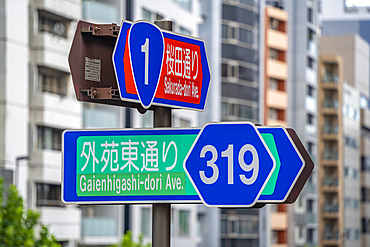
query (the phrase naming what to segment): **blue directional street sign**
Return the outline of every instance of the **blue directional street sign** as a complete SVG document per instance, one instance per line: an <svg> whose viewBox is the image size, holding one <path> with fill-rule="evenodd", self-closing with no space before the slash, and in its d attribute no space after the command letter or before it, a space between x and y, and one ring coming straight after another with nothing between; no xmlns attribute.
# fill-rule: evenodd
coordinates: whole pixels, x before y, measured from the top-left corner
<svg viewBox="0 0 370 247"><path fill-rule="evenodd" d="M121 26L112 58L117 80L120 97L122 101L141 103L143 108L148 109L152 105L156 105L165 106L173 108L182 108L194 110L203 111L205 107L211 76L204 42L200 39L168 31L162 30L152 23L145 21L139 21L133 22L124 21Z"/></svg>
<svg viewBox="0 0 370 247"><path fill-rule="evenodd" d="M276 163L276 168L266 186L258 199L258 203L281 203L285 202L305 166L305 162L290 136L284 127L270 127L265 126L256 128L262 136L271 152L274 156Z"/></svg>
<svg viewBox="0 0 370 247"><path fill-rule="evenodd" d="M204 204L215 207L250 207L254 205L275 169L275 160L255 126L251 123L243 122L245 123L213 123L205 125L198 136L184 161L184 169L189 177Z"/></svg>

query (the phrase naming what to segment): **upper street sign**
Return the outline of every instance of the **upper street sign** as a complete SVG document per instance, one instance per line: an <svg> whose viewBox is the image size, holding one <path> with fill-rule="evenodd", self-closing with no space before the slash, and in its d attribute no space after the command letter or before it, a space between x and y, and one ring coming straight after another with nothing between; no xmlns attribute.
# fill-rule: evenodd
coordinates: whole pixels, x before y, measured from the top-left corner
<svg viewBox="0 0 370 247"><path fill-rule="evenodd" d="M167 106L173 108L183 108L195 110L204 110L210 83L210 71L204 42L200 39L167 31L161 30L155 25L149 22L143 21L132 22L124 21L121 26L120 30L112 58L115 69L119 92L122 101L136 102L140 102L143 108L147 109L152 105L156 105Z"/></svg>
<svg viewBox="0 0 370 247"><path fill-rule="evenodd" d="M269 149L255 126L251 123L212 123L204 126L194 143L184 162L184 168L205 205L216 207L252 207L256 202L275 169L275 160Z"/></svg>

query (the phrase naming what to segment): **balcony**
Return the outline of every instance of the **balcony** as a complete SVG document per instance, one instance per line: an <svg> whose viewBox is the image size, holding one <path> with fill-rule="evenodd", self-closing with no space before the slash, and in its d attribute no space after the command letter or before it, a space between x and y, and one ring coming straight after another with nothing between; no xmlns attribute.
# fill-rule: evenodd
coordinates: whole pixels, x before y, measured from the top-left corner
<svg viewBox="0 0 370 247"><path fill-rule="evenodd" d="M83 17L88 20L104 23L119 23L120 19L119 14L119 6L115 6L111 4L105 2L91 1L83 1Z"/></svg>
<svg viewBox="0 0 370 247"><path fill-rule="evenodd" d="M322 82L325 84L337 84L335 85L339 84L339 75L337 74L325 74L322 79Z"/></svg>
<svg viewBox="0 0 370 247"><path fill-rule="evenodd" d="M307 44L307 48L308 54L314 57L318 56L317 55L317 46L316 42L312 41L314 40L309 40Z"/></svg>
<svg viewBox="0 0 370 247"><path fill-rule="evenodd" d="M334 160L338 160L338 152L336 151L331 151L327 152L324 152L323 157L324 160L328 160L332 161Z"/></svg>
<svg viewBox="0 0 370 247"><path fill-rule="evenodd" d="M267 106L278 109L287 109L287 102L288 104L287 93L284 91L274 90L268 89L267 92Z"/></svg>
<svg viewBox="0 0 370 247"><path fill-rule="evenodd" d="M323 213L324 217L328 218L329 216L329 218L334 217L338 217L338 215L337 215L339 211L339 204L335 203L325 203L323 206Z"/></svg>
<svg viewBox="0 0 370 247"><path fill-rule="evenodd" d="M327 108L332 109L330 108L338 109L339 105L339 101L337 100L324 100L323 104L323 108Z"/></svg>
<svg viewBox="0 0 370 247"><path fill-rule="evenodd" d="M285 80L287 79L288 74L287 63L272 59L268 59L267 62L267 66L266 70L267 72L267 76L270 77L278 79Z"/></svg>
<svg viewBox="0 0 370 247"><path fill-rule="evenodd" d="M333 186L337 187L338 185L338 177L328 176L324 176L323 180L323 184L324 186L333 187Z"/></svg>
<svg viewBox="0 0 370 247"><path fill-rule="evenodd" d="M278 230L286 230L287 228L287 213L283 212L274 212L272 213L271 214L271 219L270 217L271 227L274 230L280 231Z"/></svg>
<svg viewBox="0 0 370 247"><path fill-rule="evenodd" d="M331 135L333 134L337 135L339 132L339 126L337 125L324 125L323 130L323 134Z"/></svg>
<svg viewBox="0 0 370 247"><path fill-rule="evenodd" d="M287 34L276 30L270 29L268 30L267 31L267 46L274 48L279 50L286 51L288 46L288 41Z"/></svg>
<svg viewBox="0 0 370 247"><path fill-rule="evenodd" d="M306 213L306 223L309 224L313 224L317 223L317 215L313 213Z"/></svg>
<svg viewBox="0 0 370 247"><path fill-rule="evenodd" d="M362 137L364 138L361 138L361 155L365 156L369 156L370 150L370 139L366 137Z"/></svg>
<svg viewBox="0 0 370 247"><path fill-rule="evenodd" d="M317 102L315 98L311 96L306 95L305 101L306 109L314 113L318 112L317 111Z"/></svg>
<svg viewBox="0 0 370 247"><path fill-rule="evenodd" d="M111 218L82 218L82 230L81 228L82 234L81 232L82 237L91 236L97 237L116 236L118 235L117 224L117 219Z"/></svg>
<svg viewBox="0 0 370 247"><path fill-rule="evenodd" d="M335 231L325 229L324 232L323 239L326 240L339 240L339 231L337 230L333 230Z"/></svg>
<svg viewBox="0 0 370 247"><path fill-rule="evenodd" d="M367 127L368 128L370 128L370 110L368 109L361 109L361 124Z"/></svg>
<svg viewBox="0 0 370 247"><path fill-rule="evenodd" d="M317 83L317 75L315 70L311 68L307 67L306 66L305 73L306 81L313 85L316 85Z"/></svg>

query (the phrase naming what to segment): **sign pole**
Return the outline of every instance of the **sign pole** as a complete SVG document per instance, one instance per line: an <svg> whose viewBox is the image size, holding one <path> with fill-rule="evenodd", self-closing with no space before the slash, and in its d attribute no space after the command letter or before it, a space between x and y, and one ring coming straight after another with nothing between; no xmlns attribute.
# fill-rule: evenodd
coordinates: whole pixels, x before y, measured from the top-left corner
<svg viewBox="0 0 370 247"><path fill-rule="evenodd" d="M167 203L162 203L158 204L152 204L152 247L170 247L171 230L171 204ZM171 127L172 115L171 108L163 107L159 107L155 106L154 109L153 123L153 127ZM155 24L160 28L165 30L172 31L172 21L166 20L159 21L155 21Z"/></svg>

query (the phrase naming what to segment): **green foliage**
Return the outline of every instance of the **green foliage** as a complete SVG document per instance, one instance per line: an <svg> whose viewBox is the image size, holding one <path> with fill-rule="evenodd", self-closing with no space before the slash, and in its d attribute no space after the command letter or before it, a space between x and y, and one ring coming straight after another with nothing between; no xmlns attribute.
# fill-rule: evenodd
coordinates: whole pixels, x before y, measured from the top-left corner
<svg viewBox="0 0 370 247"><path fill-rule="evenodd" d="M54 236L50 235L46 226L41 225L42 229L40 235L40 239L36 240L34 232L34 229L37 224L40 214L32 210L25 210L24 206L24 202L18 191L14 185L11 185L8 190L7 199L3 203L3 179L0 177L0 247L11 246L38 247L45 247L49 246L56 247L60 246Z"/></svg>
<svg viewBox="0 0 370 247"><path fill-rule="evenodd" d="M118 245L113 245L110 247L149 247L151 246L150 243L149 243L145 245L143 243L143 236L141 233L139 237L139 242L137 243L132 240L132 233L129 229L129 231L127 231L122 240Z"/></svg>

